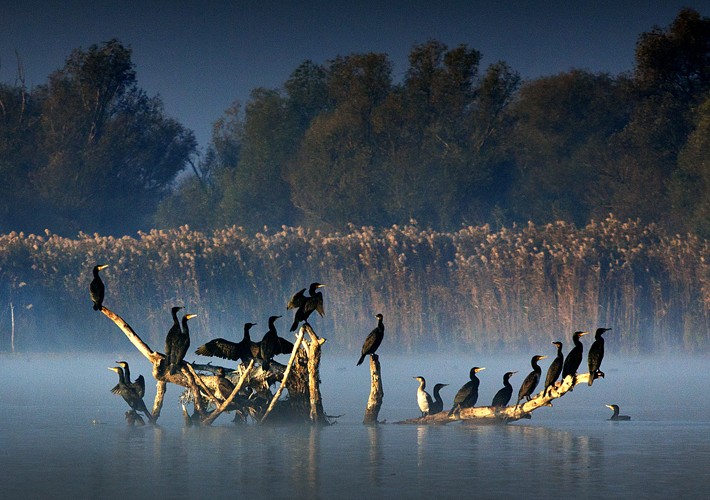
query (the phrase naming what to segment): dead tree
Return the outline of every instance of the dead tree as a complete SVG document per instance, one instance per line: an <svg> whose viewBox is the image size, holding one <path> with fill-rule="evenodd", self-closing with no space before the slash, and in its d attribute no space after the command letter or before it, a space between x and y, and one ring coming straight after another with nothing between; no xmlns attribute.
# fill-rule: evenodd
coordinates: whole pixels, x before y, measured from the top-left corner
<svg viewBox="0 0 710 500"><path fill-rule="evenodd" d="M383 387L381 377L381 369L378 355L373 353L370 357L371 389L366 408L363 424L368 425L374 425L378 424L378 417L384 395Z"/></svg>
<svg viewBox="0 0 710 500"><path fill-rule="evenodd" d="M253 359L248 366L239 365L234 369L212 365L199 365L183 361L178 372L169 374L165 354L152 350L128 324L117 314L102 306L100 311L114 322L136 348L152 365L152 374L156 382L156 394L152 411L155 421L160 417L168 382L190 389L197 420L208 426L224 411L236 410L249 414L257 420L261 420L263 413L260 406L254 402L259 399L272 401L273 397L269 388L274 382L284 379L284 384L289 394L288 400L278 405L269 420L273 421L300 420L316 424L330 423L324 412L319 387L320 380L319 375L320 349L325 339L319 338L307 323L302 326L299 335L302 340L295 344L292 356L295 360L291 376L286 378L284 366L272 361L267 371L261 366L255 368ZM227 376L235 383L235 390L223 400L215 394L218 378L215 374L220 368L231 373ZM251 396L237 394L246 386L251 389ZM211 412L208 408L210 403L216 408ZM303 339L304 333L308 333L309 339Z"/></svg>
<svg viewBox="0 0 710 500"><path fill-rule="evenodd" d="M573 390L576 385L588 383L590 373L586 373L573 376L569 376L546 391L544 389L523 404L504 407L483 406L463 409L450 415L448 410L432 415L405 420L397 423L404 424L445 424L456 421L467 421L485 423L506 423L529 417L534 410L544 406L552 406L551 402Z"/></svg>

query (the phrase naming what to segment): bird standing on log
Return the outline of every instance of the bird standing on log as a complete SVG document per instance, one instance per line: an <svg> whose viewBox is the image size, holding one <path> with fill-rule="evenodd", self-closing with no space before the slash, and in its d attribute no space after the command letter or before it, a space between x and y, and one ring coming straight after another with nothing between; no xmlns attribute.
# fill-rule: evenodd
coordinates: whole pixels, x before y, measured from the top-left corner
<svg viewBox="0 0 710 500"><path fill-rule="evenodd" d="M562 352L562 348L563 346L562 342L556 341L551 343L557 347L557 354L555 358L550 365L547 372L544 387L545 393L546 395L550 387L553 387L562 371L564 359L564 356Z"/></svg>
<svg viewBox="0 0 710 500"><path fill-rule="evenodd" d="M179 319L177 313L183 308L180 306L175 306L171 308L171 314L173 319L173 323L166 336L165 343L166 364L171 368L173 367L170 365L171 351L173 347L177 341L176 339L181 336L182 332Z"/></svg>
<svg viewBox="0 0 710 500"><path fill-rule="evenodd" d="M616 421L630 421L631 417L627 415L620 415L619 413L620 409L618 405L614 404L610 405L604 405L613 410L613 414L609 419L609 420Z"/></svg>
<svg viewBox="0 0 710 500"><path fill-rule="evenodd" d="M153 419L152 415L148 410L142 398L135 389L135 387L127 385L123 370L121 367L109 367L108 369L117 373L119 377L118 387L118 391L111 390L116 394L120 395L133 410L144 413L150 422L153 423Z"/></svg>
<svg viewBox="0 0 710 500"><path fill-rule="evenodd" d="M322 293L316 290L326 285L315 282L309 286L309 297L304 296L304 289L297 292L289 301L287 305L287 310L296 308L295 318L289 331L295 331L298 327L299 322L307 323L308 318L314 310L318 312L322 318L324 315L324 310L323 297Z"/></svg>
<svg viewBox="0 0 710 500"><path fill-rule="evenodd" d="M504 374L503 379L503 383L504 387L499 390L495 395L492 401L491 406L496 407L503 407L507 406L512 396L513 388L509 381L510 377L518 371L512 371Z"/></svg>
<svg viewBox="0 0 710 500"><path fill-rule="evenodd" d="M268 322L269 328L259 344L260 350L260 356L262 360L262 366L264 369L268 369L269 364L273 357L280 354L289 354L292 352L294 345L289 341L278 336L274 322L282 316L270 316Z"/></svg>
<svg viewBox="0 0 710 500"><path fill-rule="evenodd" d="M93 303L93 310L101 310L105 294L105 286L99 275L99 271L100 271L108 267L107 263L100 265L93 266L93 278L90 284L90 296Z"/></svg>
<svg viewBox="0 0 710 500"><path fill-rule="evenodd" d="M221 338L214 339L198 347L195 353L200 355L212 357L214 356L235 361L239 360L246 365L252 358L256 358L260 356L260 344L251 341L250 329L257 324L247 322L244 325L243 339L239 342L234 342Z"/></svg>
<svg viewBox="0 0 710 500"><path fill-rule="evenodd" d="M378 321L377 326L369 333L364 342L361 351L361 355L356 365L357 366L362 364L366 355L374 355L379 347L383 339L384 333L383 315L378 313L376 317Z"/></svg>
<svg viewBox="0 0 710 500"><path fill-rule="evenodd" d="M182 330L168 342L168 338L166 338L166 355L169 361L169 372L171 375L178 372L180 363L182 362L190 346L190 341L188 323L189 320L197 316L196 314L185 314L182 319Z"/></svg>
<svg viewBox="0 0 710 500"><path fill-rule="evenodd" d="M610 328L598 328L595 333L595 339L590 348L588 355L588 360L589 376L588 385L592 386L594 379L600 376L603 378L605 375L600 369L604 354L604 340L602 336L605 332L610 330Z"/></svg>
<svg viewBox="0 0 710 500"><path fill-rule="evenodd" d="M573 334L573 340L574 346L567 356L563 364L562 377L563 382L567 376L575 376L583 358L583 345L579 338L589 333L585 331L578 331Z"/></svg>
<svg viewBox="0 0 710 500"><path fill-rule="evenodd" d="M434 400L432 404L430 404L430 414L434 414L442 412L444 407L442 397L441 399L440 391L442 388L448 386L448 384L438 383L434 387L433 392Z"/></svg>
<svg viewBox="0 0 710 500"><path fill-rule="evenodd" d="M476 375L479 372L486 369L483 367L473 367L469 373L470 380L461 387L455 396L453 406L449 413L450 416L457 410L474 407L478 398L478 390L480 382Z"/></svg>
<svg viewBox="0 0 710 500"><path fill-rule="evenodd" d="M524 380L520 388L516 404L517 406L524 397L530 402L531 396L539 382L541 375L541 369L538 363L538 361L546 358L548 356L536 355L531 358L531 365L533 369Z"/></svg>
<svg viewBox="0 0 710 500"><path fill-rule="evenodd" d="M426 383L424 377L418 376L414 378L419 382L419 386L417 390L417 400L422 416L426 416L430 414L431 406L433 405L433 401L430 395L425 391Z"/></svg>

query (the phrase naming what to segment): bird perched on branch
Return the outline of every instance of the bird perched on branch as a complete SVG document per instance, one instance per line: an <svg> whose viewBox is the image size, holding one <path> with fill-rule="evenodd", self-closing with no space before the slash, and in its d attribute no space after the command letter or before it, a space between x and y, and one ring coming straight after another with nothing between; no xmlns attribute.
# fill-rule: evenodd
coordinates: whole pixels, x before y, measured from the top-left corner
<svg viewBox="0 0 710 500"><path fill-rule="evenodd" d="M326 286L317 282L313 282L309 288L309 297L305 297L303 289L296 293L289 301L287 305L287 310L296 309L294 321L289 331L295 331L298 327L299 322L307 323L309 317L313 311L317 311L322 318L324 315L323 294L316 289Z"/></svg>
<svg viewBox="0 0 710 500"><path fill-rule="evenodd" d="M545 382L544 389L546 395L549 388L553 387L562 371L564 359L564 354L563 356L562 349L563 345L562 342L557 341L551 343L557 347L557 354L555 358L550 365L547 372Z"/></svg>
<svg viewBox="0 0 710 500"><path fill-rule="evenodd" d="M120 395L133 410L144 413L150 423L154 422L152 415L146 406L142 398L138 393L135 387L131 385L127 385L123 370L121 367L109 367L108 369L117 373L119 378L118 387L118 391L111 390L116 394Z"/></svg>
<svg viewBox="0 0 710 500"><path fill-rule="evenodd" d="M257 324L248 322L244 324L243 337L240 342L234 342L221 338L214 339L198 347L195 353L200 355L212 357L214 356L235 361L241 360L242 363L247 364L252 358L256 358L260 356L260 348L259 344L251 341L250 329Z"/></svg>
<svg viewBox="0 0 710 500"><path fill-rule="evenodd" d="M548 356L536 355L531 358L531 365L533 369L524 380L520 388L516 405L525 397L530 402L531 397L539 382L541 375L541 369L538 363L538 361L546 358Z"/></svg>
<svg viewBox="0 0 710 500"><path fill-rule="evenodd" d="M270 316L268 322L269 328L259 344L260 350L260 357L262 360L262 365L264 369L268 369L269 364L273 357L280 354L289 354L293 351L294 345L288 340L278 336L274 322L282 316Z"/></svg>
<svg viewBox="0 0 710 500"><path fill-rule="evenodd" d="M473 367L469 373L470 380L461 387L455 396L453 406L449 413L450 416L457 410L474 407L478 398L478 390L480 382L476 375L479 372L486 369L483 367Z"/></svg>
<svg viewBox="0 0 710 500"><path fill-rule="evenodd" d="M384 333L383 315L378 313L375 317L377 318L378 322L375 328L369 333L364 342L361 351L361 355L356 365L357 366L362 364L366 355L373 355L379 347L383 339Z"/></svg>
<svg viewBox="0 0 710 500"><path fill-rule="evenodd" d="M598 328L595 333L595 339L590 348L588 355L588 360L589 376L588 385L592 386L594 379L600 376L603 378L605 375L600 369L604 354L604 340L602 336L605 332L610 330L610 328Z"/></svg>
<svg viewBox="0 0 710 500"><path fill-rule="evenodd" d="M171 314L173 319L173 323L166 336L165 343L165 347L166 361L168 366L172 367L170 364L170 353L178 339L182 334L181 326L177 314L182 308L182 306L175 306L171 308Z"/></svg>
<svg viewBox="0 0 710 500"><path fill-rule="evenodd" d="M93 278L90 284L90 296L93 303L93 310L101 310L105 294L105 286L100 277L99 272L109 266L106 263L101 265L97 265L93 267Z"/></svg>
<svg viewBox="0 0 710 500"><path fill-rule="evenodd" d="M416 376L415 379L419 382L419 386L417 390L417 399L418 405L423 416L429 415L431 408L434 403L430 395L425 391L426 383L424 377Z"/></svg>
<svg viewBox="0 0 710 500"><path fill-rule="evenodd" d="M183 360L190 346L190 341L188 323L189 320L197 316L196 314L185 314L182 319L182 329L170 338L166 337L166 356L168 360L169 372L171 374L178 373L180 364Z"/></svg>
<svg viewBox="0 0 710 500"><path fill-rule="evenodd" d="M575 376L583 358L583 345L579 338L589 333L585 331L578 331L573 334L573 340L574 346L565 359L562 372L562 381L568 376Z"/></svg>
<svg viewBox="0 0 710 500"><path fill-rule="evenodd" d="M495 395L492 401L491 406L496 407L503 407L507 406L512 396L513 388L509 381L510 377L518 372L516 371L504 373L503 379L503 383L504 387L499 390Z"/></svg>

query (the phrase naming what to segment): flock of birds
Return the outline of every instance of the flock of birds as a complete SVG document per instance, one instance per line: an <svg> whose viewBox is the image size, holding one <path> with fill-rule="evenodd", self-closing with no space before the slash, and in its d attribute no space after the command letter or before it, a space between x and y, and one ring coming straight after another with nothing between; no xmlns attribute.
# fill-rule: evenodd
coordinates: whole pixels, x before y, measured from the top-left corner
<svg viewBox="0 0 710 500"><path fill-rule="evenodd" d="M214 339L198 347L195 354L238 361L246 364L252 359L260 362L266 370L275 355L290 354L294 348L293 343L278 335L274 322L282 316L274 315L268 318L269 328L259 343L251 340L250 330L256 323L245 322L242 341L234 342L221 338ZM185 314L179 321L178 314L182 307L177 305L171 309L173 323L165 338L165 362L163 368L171 375L177 374L190 346L188 322L197 314ZM132 410L126 414L126 418L140 424L142 420L138 412L142 413L153 423L153 418L142 400L145 390L145 382L142 375L132 383L128 363L120 361L119 366L108 368L118 374L119 382L111 391L123 397ZM585 331L576 331L572 338L574 346L565 359L562 351L563 343L558 341L552 342L557 348L557 355L548 368L544 384L544 396L556 387L558 379L563 380L568 376L575 377L583 359L583 345L579 338L589 333ZM300 290L287 302L287 310L296 309L290 331L295 331L301 323L306 323L314 310L322 317L324 313L323 296L319 289L325 285L314 281L308 289L309 296L305 296L306 288ZM478 400L478 390L480 382L477 376L485 367L472 367L469 373L469 380L456 393L449 415L475 406ZM449 384L436 384L433 389L434 399L426 390L426 379L418 375L417 400L422 416L432 415L444 411L444 404L439 391ZM588 354L589 386L597 377L605 377L600 369L604 354L604 334L610 328L598 328ZM524 399L529 402L540 381L542 370L538 362L548 356L536 355L531 358L532 369L519 388L516 406ZM357 366L362 364L366 356L374 357L384 337L383 314L376 314L377 324L364 341ZM108 265L98 265L93 268L93 279L90 285L90 293L94 310L101 310L106 289L98 273ZM510 371L503 374L503 386L494 396L491 407L506 407L514 394L510 379L518 371ZM218 369L218 393L227 398L234 386ZM610 420L630 420L629 416L619 415L618 405L606 405L615 412Z"/></svg>

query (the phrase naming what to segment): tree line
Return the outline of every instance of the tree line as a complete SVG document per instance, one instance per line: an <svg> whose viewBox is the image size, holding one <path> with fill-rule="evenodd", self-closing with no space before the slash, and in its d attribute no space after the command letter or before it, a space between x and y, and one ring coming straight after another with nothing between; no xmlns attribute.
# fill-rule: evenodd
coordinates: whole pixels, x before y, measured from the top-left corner
<svg viewBox="0 0 710 500"><path fill-rule="evenodd" d="M638 37L633 71L615 76L576 69L527 81L503 61L482 68L480 52L463 44L452 48L434 39L412 47L402 81L396 81L387 54L369 53L338 56L322 64L306 61L299 65L279 89L254 88L246 105L235 103L215 122L210 145L199 155L193 133L166 115L159 98L147 96L138 86L130 49L115 40L71 53L64 67L51 74L47 83L28 90L20 77L16 84L0 84L0 174L5 180L0 187L0 229L39 232L46 228L63 235L75 235L79 230L117 235L185 225L205 231L236 225L252 232L286 225L342 231L349 224L383 227L415 221L422 226L448 231L468 225L565 221L581 227L608 214L657 223L677 231L710 235L710 165L710 19L690 9L682 9L667 28L654 27Z"/></svg>

